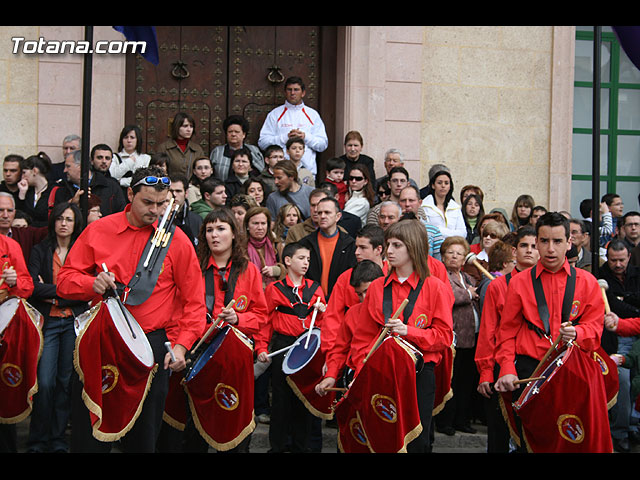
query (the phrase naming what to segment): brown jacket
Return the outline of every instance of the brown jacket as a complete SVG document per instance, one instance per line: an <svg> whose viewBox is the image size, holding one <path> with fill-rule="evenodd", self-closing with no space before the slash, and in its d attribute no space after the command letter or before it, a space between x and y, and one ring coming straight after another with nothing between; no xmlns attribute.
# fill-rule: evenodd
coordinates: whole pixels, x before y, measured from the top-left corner
<svg viewBox="0 0 640 480"><path fill-rule="evenodd" d="M470 286L475 287L477 283L474 278L462 271L464 282L464 286L460 278L460 274L448 271L449 280L453 291L455 300L453 308L453 329L456 335L456 346L459 348L474 348L476 341L475 332L475 318L474 311L479 312L478 308L477 301L472 299L466 287Z"/></svg>
<svg viewBox="0 0 640 480"><path fill-rule="evenodd" d="M165 153L169 156L169 160L167 166L168 175L184 175L187 179L191 179L193 163L195 159L206 156L201 146L193 140L189 141L183 153L174 140L170 139L159 146L157 153Z"/></svg>

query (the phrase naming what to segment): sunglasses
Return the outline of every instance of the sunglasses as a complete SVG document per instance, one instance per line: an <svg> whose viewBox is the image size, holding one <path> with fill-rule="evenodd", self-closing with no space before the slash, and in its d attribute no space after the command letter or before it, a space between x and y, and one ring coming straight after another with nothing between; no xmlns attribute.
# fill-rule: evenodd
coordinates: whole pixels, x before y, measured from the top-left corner
<svg viewBox="0 0 640 480"><path fill-rule="evenodd" d="M171 183L170 178L166 177L146 176L133 185L132 188L139 185L154 186L160 184L164 186L169 187Z"/></svg>
<svg viewBox="0 0 640 480"><path fill-rule="evenodd" d="M362 176L349 176L349 181L360 181L364 180L364 177Z"/></svg>
<svg viewBox="0 0 640 480"><path fill-rule="evenodd" d="M483 238L489 237L493 239L497 239L499 238L498 235L497 235L493 233L484 233L483 236Z"/></svg>

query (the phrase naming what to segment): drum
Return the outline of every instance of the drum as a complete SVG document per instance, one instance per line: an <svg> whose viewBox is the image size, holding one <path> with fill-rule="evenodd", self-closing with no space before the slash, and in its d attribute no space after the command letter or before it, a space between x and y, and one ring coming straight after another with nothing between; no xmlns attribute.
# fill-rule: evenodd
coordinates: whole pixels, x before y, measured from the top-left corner
<svg viewBox="0 0 640 480"><path fill-rule="evenodd" d="M218 451L227 451L239 445L256 427L253 408L254 402L253 341L233 326L225 325L202 351L189 366L185 373L183 383L195 427L206 442Z"/></svg>
<svg viewBox="0 0 640 480"><path fill-rule="evenodd" d="M154 365L155 361L151 347L145 333L133 316L123 304L120 300L114 297L109 297L87 311L77 316L74 323L74 327L77 335L83 330L89 320L93 318L96 314L98 309L103 308L107 309L110 319L115 327L121 338L132 354L142 362L145 366L150 367Z"/></svg>
<svg viewBox="0 0 640 480"><path fill-rule="evenodd" d="M290 375L300 371L308 365L313 359L320 347L321 341L321 336L319 328L313 328L310 333L309 342L307 343L307 337L310 332L306 331L300 335L286 354L282 366L282 370L286 375Z"/></svg>
<svg viewBox="0 0 640 480"><path fill-rule="evenodd" d="M37 368L43 344L41 328L42 315L23 299L16 297L8 297L0 305L0 399L0 423L7 423L11 424L20 422L30 414L32 405L32 397L38 391L37 374Z"/></svg>
<svg viewBox="0 0 640 480"><path fill-rule="evenodd" d="M231 328L228 324L227 326L222 327L218 333L212 340L204 349L200 348L200 353L196 352L195 359L189 363L189 365L185 371L183 383L189 382L200 372L207 363L213 357L224 341Z"/></svg>
<svg viewBox="0 0 640 480"><path fill-rule="evenodd" d="M158 366L155 361L153 351L144 332L133 316L116 297L111 297L100 302L80 316L75 326L78 332L74 354L74 366L83 384L83 400L89 411L94 437L101 441L116 441L129 431L139 414Z"/></svg>
<svg viewBox="0 0 640 480"><path fill-rule="evenodd" d="M611 453L612 447L608 417L607 395L601 369L588 353L582 350L575 344L569 343L554 351L547 361L535 372L535 376L543 378L529 382L518 399L513 404L514 411L521 420L524 440L528 450L534 453Z"/></svg>

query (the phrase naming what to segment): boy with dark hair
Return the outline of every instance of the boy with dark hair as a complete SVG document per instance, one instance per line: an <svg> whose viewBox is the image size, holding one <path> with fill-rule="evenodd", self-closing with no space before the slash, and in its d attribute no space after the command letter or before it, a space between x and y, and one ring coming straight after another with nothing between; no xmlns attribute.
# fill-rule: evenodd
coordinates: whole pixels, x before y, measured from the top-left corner
<svg viewBox="0 0 640 480"><path fill-rule="evenodd" d="M264 292L267 300L268 318L255 338L255 349L259 362L269 362L268 351L275 352L290 346L309 329L314 309L319 311L315 319L314 327L322 328L322 313L325 308L325 298L320 284L304 277L309 267L310 255L309 249L296 242L285 245L282 255L282 259L287 269L287 275L283 280L269 284ZM269 432L270 452L277 453L284 452L290 435L292 453L307 452L311 432L313 416L287 383L287 378L282 369L284 354L279 354L272 357L272 405Z"/></svg>

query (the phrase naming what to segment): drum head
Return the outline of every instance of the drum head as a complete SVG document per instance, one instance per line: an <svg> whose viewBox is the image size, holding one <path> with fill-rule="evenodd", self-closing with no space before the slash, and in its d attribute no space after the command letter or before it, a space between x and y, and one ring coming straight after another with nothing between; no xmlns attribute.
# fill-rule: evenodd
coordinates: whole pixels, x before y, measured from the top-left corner
<svg viewBox="0 0 640 480"><path fill-rule="evenodd" d="M520 406L524 405L530 398L539 393L545 384L550 381L553 376L559 369L565 357L569 351L568 349L563 349L554 359L541 373L535 376L545 377L528 383L517 403Z"/></svg>
<svg viewBox="0 0 640 480"><path fill-rule="evenodd" d="M230 330L231 326L227 325L217 334L204 350L197 357L188 368L185 373L184 381L187 382L193 379L202 369L215 354L225 339L227 334Z"/></svg>
<svg viewBox="0 0 640 480"><path fill-rule="evenodd" d="M320 330L314 327L311 331L308 347L305 347L307 341L308 331L304 332L296 341L291 349L287 353L283 361L282 369L286 376L297 372L306 366L313 358L320 347Z"/></svg>
<svg viewBox="0 0 640 480"><path fill-rule="evenodd" d="M154 366L154 355L145 333L132 315L125 307L124 312L117 299L111 297L104 301L108 308L111 318L123 341L129 348L132 353L145 365L149 367Z"/></svg>
<svg viewBox="0 0 640 480"><path fill-rule="evenodd" d="M8 299L0 305L0 334L2 334L9 324L13 318L18 308L20 302L20 298L14 297Z"/></svg>

